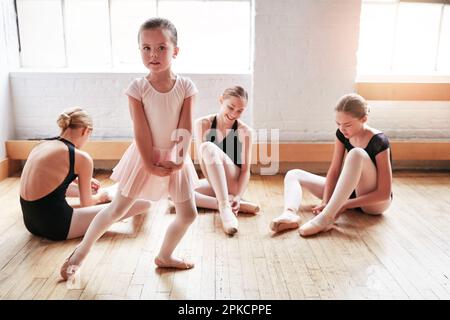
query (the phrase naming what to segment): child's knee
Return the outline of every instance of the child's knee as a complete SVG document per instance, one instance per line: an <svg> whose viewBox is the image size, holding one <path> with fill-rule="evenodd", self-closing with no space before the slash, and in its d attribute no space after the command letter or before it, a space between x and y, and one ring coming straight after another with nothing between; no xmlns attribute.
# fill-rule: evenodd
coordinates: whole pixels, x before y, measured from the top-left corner
<svg viewBox="0 0 450 320"><path fill-rule="evenodd" d="M213 159L216 157L217 147L214 143L207 141L208 142L203 142L200 147L201 153L203 157L209 159Z"/></svg>
<svg viewBox="0 0 450 320"><path fill-rule="evenodd" d="M287 172L284 179L286 181L299 181L301 178L302 174L304 171L300 169L292 169Z"/></svg>
<svg viewBox="0 0 450 320"><path fill-rule="evenodd" d="M191 199L187 201L182 203L175 203L175 205L177 216L176 218L183 221L185 223L190 224L195 221L196 218L198 214L197 209L193 200L194 199Z"/></svg>
<svg viewBox="0 0 450 320"><path fill-rule="evenodd" d="M196 209L190 209L192 210L187 210L180 215L180 219L181 217L183 221L188 224L192 224L195 220L196 219L198 214Z"/></svg>
<svg viewBox="0 0 450 320"><path fill-rule="evenodd" d="M363 159L368 157L368 155L366 151L362 148L354 148L350 150L347 155L347 160L354 159Z"/></svg>

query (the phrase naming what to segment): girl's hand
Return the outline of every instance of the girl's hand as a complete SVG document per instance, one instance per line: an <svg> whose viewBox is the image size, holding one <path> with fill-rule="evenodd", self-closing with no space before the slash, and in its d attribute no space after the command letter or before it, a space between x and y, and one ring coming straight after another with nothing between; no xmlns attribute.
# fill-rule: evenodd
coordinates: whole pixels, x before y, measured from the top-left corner
<svg viewBox="0 0 450 320"><path fill-rule="evenodd" d="M92 194L96 194L100 188L100 183L97 179L93 178L91 178L91 186Z"/></svg>
<svg viewBox="0 0 450 320"><path fill-rule="evenodd" d="M231 207L234 214L237 215L239 211L241 198L240 196L234 196L231 200Z"/></svg>
<svg viewBox="0 0 450 320"><path fill-rule="evenodd" d="M311 209L313 214L317 215L317 214L321 213L324 208L325 208L326 204L322 204L324 203L321 204L316 206Z"/></svg>
<svg viewBox="0 0 450 320"><path fill-rule="evenodd" d="M98 204L107 203L111 201L111 200L107 191L103 189L99 189L98 192L93 198L97 205Z"/></svg>
<svg viewBox="0 0 450 320"><path fill-rule="evenodd" d="M174 172L181 169L183 167L183 163L179 164L174 163L176 162L170 161L165 161L160 163L159 164L159 165L165 168L171 169Z"/></svg>
<svg viewBox="0 0 450 320"><path fill-rule="evenodd" d="M157 165L153 165L151 169L150 168L150 173L155 175L158 176L162 177L169 176L172 172L173 171L172 169L163 167L158 164Z"/></svg>

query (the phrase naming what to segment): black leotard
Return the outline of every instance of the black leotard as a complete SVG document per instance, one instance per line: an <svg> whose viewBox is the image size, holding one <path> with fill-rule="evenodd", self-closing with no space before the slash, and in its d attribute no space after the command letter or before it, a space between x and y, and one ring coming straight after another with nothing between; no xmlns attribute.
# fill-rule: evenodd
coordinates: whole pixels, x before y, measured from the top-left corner
<svg viewBox="0 0 450 320"><path fill-rule="evenodd" d="M368 144L364 149L367 153L374 164L377 168L376 160L376 156L381 152L391 147L388 138L381 131L380 133L374 134L370 140ZM336 136L344 145L344 146L348 153L354 147L346 137L342 133L338 128L336 132ZM351 199L357 197L355 189L349 198ZM392 166L392 152L390 152L390 161ZM391 192L391 198L393 198L393 194Z"/></svg>
<svg viewBox="0 0 450 320"><path fill-rule="evenodd" d="M374 134L370 140L368 144L364 149L367 153L376 167L376 156L381 152L389 148L390 148L389 140L381 131L380 133ZM349 151L355 147L349 141L342 133L338 128L336 132L336 137L343 143L346 150ZM390 152L390 161L392 165L392 152Z"/></svg>
<svg viewBox="0 0 450 320"><path fill-rule="evenodd" d="M241 168L242 164L241 156L242 148L242 144L238 136L238 121L236 120L233 125L231 130L221 142L217 142L217 130L216 128L217 124L217 120L215 115L213 121L211 125L211 129L207 135L206 140L211 142L215 144L226 153L229 158L233 161L235 165Z"/></svg>
<svg viewBox="0 0 450 320"><path fill-rule="evenodd" d="M63 182L53 191L49 194L37 200L31 201L26 200L20 197L20 201L23 215L24 223L27 229L33 234L53 240L66 240L70 227L73 212L73 208L66 202L66 192L69 184L78 177L74 172L75 156L75 148L72 143L62 138L58 137L47 140L59 140L67 145L69 152L69 171Z"/></svg>

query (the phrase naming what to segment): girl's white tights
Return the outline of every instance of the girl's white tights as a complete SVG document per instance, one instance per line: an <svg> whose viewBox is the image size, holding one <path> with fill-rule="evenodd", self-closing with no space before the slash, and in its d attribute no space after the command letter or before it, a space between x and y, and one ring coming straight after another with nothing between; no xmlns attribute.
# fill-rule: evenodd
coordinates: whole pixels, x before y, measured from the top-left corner
<svg viewBox="0 0 450 320"><path fill-rule="evenodd" d="M300 207L302 198L302 188L307 189L317 197L322 199L325 182L325 177L317 175L299 169L289 170L284 179L284 209L283 213L271 222L270 227L274 232L279 232L288 229L299 228L300 218L297 213Z"/></svg>
<svg viewBox="0 0 450 320"><path fill-rule="evenodd" d="M377 170L367 153L362 148L354 148L347 154L344 165L332 195L328 203L322 212L312 220L303 225L300 229L300 234L306 236L314 234L329 228L334 221L335 217L351 194L355 190L358 195L369 193L377 187ZM297 213L301 203L302 197L302 188L305 188L318 198L322 199L326 180L326 178L298 169L287 172L284 181L284 201L285 207L283 213L272 221L271 226L272 230L276 232L284 230L298 227L300 219ZM361 208L368 214L381 214L390 205L390 200Z"/></svg>
<svg viewBox="0 0 450 320"><path fill-rule="evenodd" d="M102 209L94 218L88 228L83 239L70 259L69 264L80 265L95 243L108 229L111 225L127 216L137 200L123 196L119 191L110 204ZM159 254L156 262L158 266L162 267L187 268L193 267L193 264L173 257L172 254L175 248L185 233L190 224L195 220L197 213L193 196L191 199L185 202L175 204L177 211L175 219L169 227L167 231Z"/></svg>
<svg viewBox="0 0 450 320"><path fill-rule="evenodd" d="M208 179L201 179L199 183L195 190L195 200L197 207L218 210L218 202L213 189L209 184ZM239 212L246 213L256 214L259 212L260 208L258 204L241 199L240 204ZM231 200L233 198L233 194L229 194L227 199Z"/></svg>
<svg viewBox="0 0 450 320"><path fill-rule="evenodd" d="M352 193L356 189L356 194L366 194L376 189L377 185L377 170L366 151L360 148L354 148L347 153L344 164L333 193L329 201L321 213L301 227L299 231L302 236L307 236L315 234L322 231L326 231L334 222L336 216ZM361 208L366 212L372 214L381 214L387 207L386 201L379 204L371 205L370 208Z"/></svg>
<svg viewBox="0 0 450 320"><path fill-rule="evenodd" d="M197 216L197 210L193 195L189 200L182 202L175 203L176 213L175 218L168 228L159 253L154 262L160 267L168 267L182 269L188 269L194 267L194 263L173 256L173 253L176 247L179 243L191 224L193 223Z"/></svg>
<svg viewBox="0 0 450 320"><path fill-rule="evenodd" d="M238 221L232 210L228 197L229 193L227 180L232 180L239 176L239 168L232 163L230 165L230 160L227 155L224 154L223 151L214 144L210 142L205 142L201 144L200 148L202 163L202 168L206 177L214 191L218 204L218 208L225 233L232 235L238 231Z"/></svg>

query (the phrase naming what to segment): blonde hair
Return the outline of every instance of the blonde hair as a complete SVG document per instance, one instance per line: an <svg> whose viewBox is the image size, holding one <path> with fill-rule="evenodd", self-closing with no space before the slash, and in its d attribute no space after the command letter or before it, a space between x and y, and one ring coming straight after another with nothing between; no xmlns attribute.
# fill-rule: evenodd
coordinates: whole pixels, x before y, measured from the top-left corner
<svg viewBox="0 0 450 320"><path fill-rule="evenodd" d="M232 96L235 97L243 99L246 101L248 101L248 94L246 90L240 86L234 86L226 89L225 90L222 95L223 98L226 99Z"/></svg>
<svg viewBox="0 0 450 320"><path fill-rule="evenodd" d="M93 122L91 117L86 111L79 107L74 107L76 108L67 109L62 113L58 116L57 123L63 132L68 128L76 129L77 128L86 128L93 129Z"/></svg>
<svg viewBox="0 0 450 320"><path fill-rule="evenodd" d="M335 112L344 112L356 118L360 119L368 115L370 110L366 101L363 97L357 94L351 93L352 94L347 94L341 97L338 102L335 108Z"/></svg>

